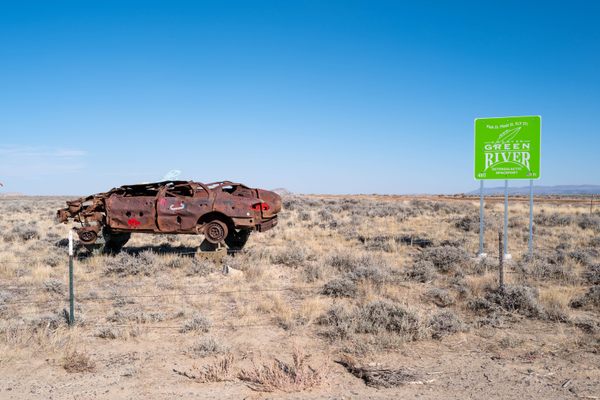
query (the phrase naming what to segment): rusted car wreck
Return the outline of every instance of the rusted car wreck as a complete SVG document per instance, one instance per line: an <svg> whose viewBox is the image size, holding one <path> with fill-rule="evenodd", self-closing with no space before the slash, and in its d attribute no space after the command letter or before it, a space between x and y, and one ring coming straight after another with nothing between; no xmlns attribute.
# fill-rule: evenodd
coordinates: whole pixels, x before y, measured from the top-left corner
<svg viewBox="0 0 600 400"><path fill-rule="evenodd" d="M118 252L128 241L132 232L180 234L203 234L208 248L215 248L224 242L230 250L241 250L246 243L252 231L264 232L274 227L277 223L277 214L281 209L281 197L272 191L250 188L242 184L227 181L208 184L191 181L165 181L154 183L127 185L112 189L105 193L100 193L67 202L67 207L57 211L58 222L66 223L70 220L81 223L80 227L75 228L81 242L89 248L102 248L105 252L112 253Z"/></svg>

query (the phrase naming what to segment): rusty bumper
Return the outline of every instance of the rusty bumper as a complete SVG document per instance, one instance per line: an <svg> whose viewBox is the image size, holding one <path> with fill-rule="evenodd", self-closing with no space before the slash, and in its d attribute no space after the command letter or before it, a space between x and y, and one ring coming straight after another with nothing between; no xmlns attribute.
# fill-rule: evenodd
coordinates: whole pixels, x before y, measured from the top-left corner
<svg viewBox="0 0 600 400"><path fill-rule="evenodd" d="M277 225L278 221L278 217L276 216L271 219L263 222L259 224L257 224L256 228L258 232L264 232L271 229Z"/></svg>

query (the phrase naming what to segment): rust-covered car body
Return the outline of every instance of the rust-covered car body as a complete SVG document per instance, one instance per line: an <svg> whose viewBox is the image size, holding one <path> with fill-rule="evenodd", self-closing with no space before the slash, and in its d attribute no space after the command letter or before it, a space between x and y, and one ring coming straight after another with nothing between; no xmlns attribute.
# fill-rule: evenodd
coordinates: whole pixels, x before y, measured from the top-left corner
<svg viewBox="0 0 600 400"><path fill-rule="evenodd" d="M191 181L165 181L153 183L126 185L101 193L66 202L68 207L58 210L57 215L59 222L67 223L70 219L82 224L76 230L83 244L94 244L99 237L110 238L113 244L127 240L131 232L182 234L203 234L208 242L215 244L225 242L229 248L242 248L251 231L265 232L277 225L277 214L281 209L281 199L279 195L271 191L247 187L243 184L226 181L207 184Z"/></svg>

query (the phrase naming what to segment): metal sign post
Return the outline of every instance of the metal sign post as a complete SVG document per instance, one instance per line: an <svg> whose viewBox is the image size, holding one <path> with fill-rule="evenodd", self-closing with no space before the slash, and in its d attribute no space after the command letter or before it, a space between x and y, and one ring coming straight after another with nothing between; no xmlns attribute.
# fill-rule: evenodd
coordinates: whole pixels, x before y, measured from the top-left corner
<svg viewBox="0 0 600 400"><path fill-rule="evenodd" d="M484 254L483 229L483 180L504 180L504 221L503 244L503 259L508 260L512 258L508 250L508 180L523 179L530 180L530 222L529 255L533 255L533 179L540 179L541 129L541 116L520 116L519 117L477 118L474 122L474 178L480 181L480 241L479 254Z"/></svg>
<svg viewBox="0 0 600 400"><path fill-rule="evenodd" d="M479 248L478 257L484 258L488 255L484 251L484 194L484 182L482 179L480 182L480 215L479 244Z"/></svg>
<svg viewBox="0 0 600 400"><path fill-rule="evenodd" d="M529 259L532 260L533 258L533 206L534 208L533 201L533 180L530 180L530 200L529 204L530 208L529 223L529 234L528 249Z"/></svg>
<svg viewBox="0 0 600 400"><path fill-rule="evenodd" d="M504 245L503 246L504 260L509 260L513 257L508 252L508 180L505 180L504 199L504 226L503 237L504 235L503 241Z"/></svg>

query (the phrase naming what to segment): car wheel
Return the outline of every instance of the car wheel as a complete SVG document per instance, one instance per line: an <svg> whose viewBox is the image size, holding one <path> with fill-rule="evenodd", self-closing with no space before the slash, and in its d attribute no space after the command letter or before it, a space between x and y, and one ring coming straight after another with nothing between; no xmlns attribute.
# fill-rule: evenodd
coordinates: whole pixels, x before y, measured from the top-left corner
<svg viewBox="0 0 600 400"><path fill-rule="evenodd" d="M216 244L223 242L228 235L228 229L227 224L219 220L213 220L205 224L204 231L204 235L207 241L211 243Z"/></svg>

